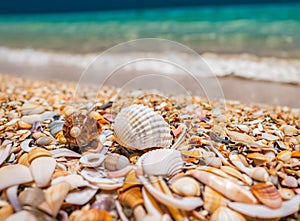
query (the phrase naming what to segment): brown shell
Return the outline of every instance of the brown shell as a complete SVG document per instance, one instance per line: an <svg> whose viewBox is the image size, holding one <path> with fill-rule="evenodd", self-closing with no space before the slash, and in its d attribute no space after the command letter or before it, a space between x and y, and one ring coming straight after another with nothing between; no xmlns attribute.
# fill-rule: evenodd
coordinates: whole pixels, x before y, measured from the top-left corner
<svg viewBox="0 0 300 221"><path fill-rule="evenodd" d="M69 144L76 146L83 146L87 145L90 141L94 140L101 132L101 127L99 123L93 118L83 114L78 113L74 113L67 118L63 126L63 133ZM81 129L77 137L72 136L71 133L72 132L72 128L77 128Z"/></svg>

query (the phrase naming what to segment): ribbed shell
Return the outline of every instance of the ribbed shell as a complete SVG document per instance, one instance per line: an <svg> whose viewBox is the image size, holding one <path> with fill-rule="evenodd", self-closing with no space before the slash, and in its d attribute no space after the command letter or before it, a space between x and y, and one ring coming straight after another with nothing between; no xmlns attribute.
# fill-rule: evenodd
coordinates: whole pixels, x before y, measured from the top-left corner
<svg viewBox="0 0 300 221"><path fill-rule="evenodd" d="M115 120L114 129L116 138L119 144L129 149L137 149L141 150L153 147L157 147L166 148L170 147L172 142L172 138L168 124L164 120L162 116L155 112L150 108L143 105L137 105L135 104L123 109L117 116Z"/></svg>
<svg viewBox="0 0 300 221"><path fill-rule="evenodd" d="M63 133L68 142L72 145L81 146L87 145L90 141L94 140L101 132L101 127L99 123L95 120L87 115L75 113L69 116L63 126ZM76 138L72 136L71 135L70 133L73 127L78 127L80 130L80 134Z"/></svg>

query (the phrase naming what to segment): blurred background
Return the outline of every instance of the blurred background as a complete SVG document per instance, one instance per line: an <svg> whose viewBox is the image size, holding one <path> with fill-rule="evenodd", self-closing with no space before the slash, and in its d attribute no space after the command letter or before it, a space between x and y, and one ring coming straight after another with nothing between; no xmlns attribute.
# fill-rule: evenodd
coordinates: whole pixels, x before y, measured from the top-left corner
<svg viewBox="0 0 300 221"><path fill-rule="evenodd" d="M273 1L268 0L252 1L246 4L240 0L214 1L194 0L183 1L177 0L162 2L157 0L141 1L127 0L129 1L113 0L105 2L94 0L55 0L49 1L27 0L11 0L0 3L0 72L39 79L54 79L78 81L81 74L97 54L120 43L141 38L162 38L178 42L187 46L199 53L210 66L214 73L218 76L226 98L253 102L300 107L299 95L300 73L300 1L293 0L285 1L281 0ZM187 60L187 66L195 63L192 58ZM108 56L108 61L115 59Z"/></svg>

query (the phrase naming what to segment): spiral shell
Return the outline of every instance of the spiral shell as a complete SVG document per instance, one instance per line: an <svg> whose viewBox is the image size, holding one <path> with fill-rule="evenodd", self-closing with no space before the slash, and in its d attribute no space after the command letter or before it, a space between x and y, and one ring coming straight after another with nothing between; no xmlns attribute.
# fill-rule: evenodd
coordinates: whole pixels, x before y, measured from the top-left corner
<svg viewBox="0 0 300 221"><path fill-rule="evenodd" d="M68 142L72 145L79 146L83 146L87 145L90 141L94 140L101 132L101 127L99 123L95 120L87 115L75 113L69 116L63 126L63 133Z"/></svg>
<svg viewBox="0 0 300 221"><path fill-rule="evenodd" d="M135 104L123 109L117 116L115 120L114 129L117 142L128 149L137 149L141 150L153 147L159 147L166 148L170 147L172 142L172 138L170 129L168 125L164 120L162 116L155 112L150 108L143 105L137 105Z"/></svg>

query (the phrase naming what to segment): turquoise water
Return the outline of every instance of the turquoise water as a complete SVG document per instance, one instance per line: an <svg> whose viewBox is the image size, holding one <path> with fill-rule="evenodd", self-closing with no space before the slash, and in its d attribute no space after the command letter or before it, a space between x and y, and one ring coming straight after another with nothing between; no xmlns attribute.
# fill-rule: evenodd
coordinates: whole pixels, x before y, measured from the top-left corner
<svg viewBox="0 0 300 221"><path fill-rule="evenodd" d="M146 37L156 37L174 40L187 45L199 52L236 53L246 52L264 56L289 57L300 57L300 3L280 4L233 6L203 7L172 9L158 9L100 12L55 14L0 16L0 47L29 48L82 53L101 51L121 42Z"/></svg>

